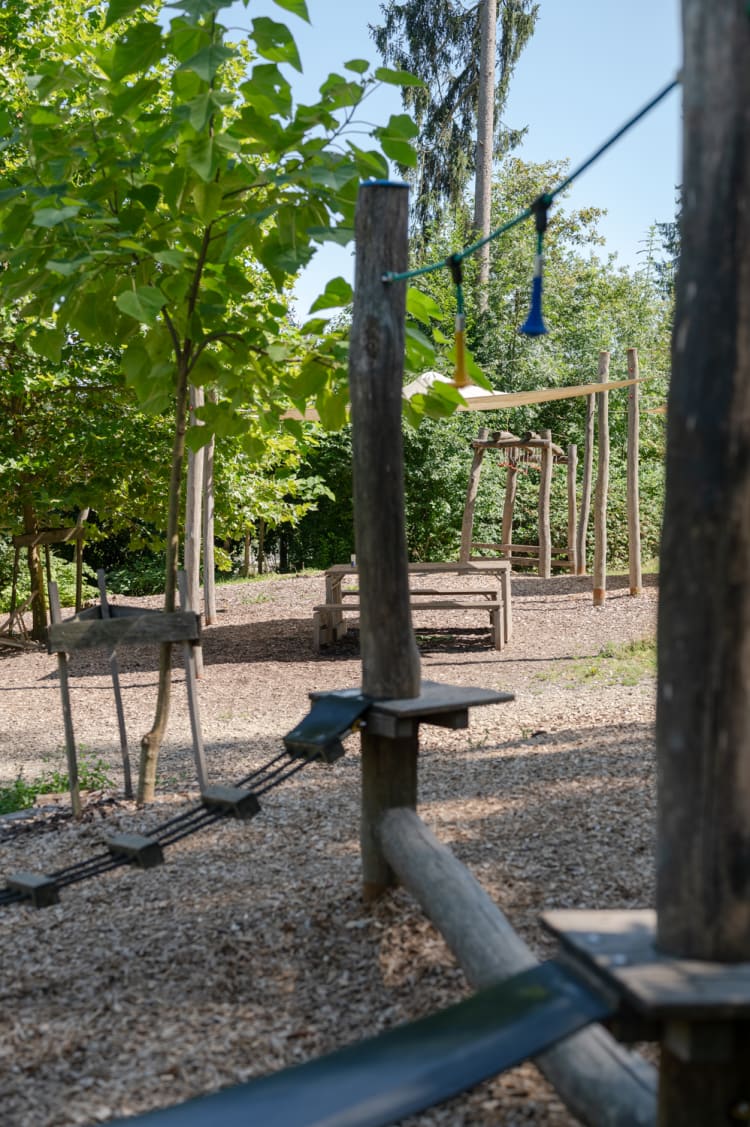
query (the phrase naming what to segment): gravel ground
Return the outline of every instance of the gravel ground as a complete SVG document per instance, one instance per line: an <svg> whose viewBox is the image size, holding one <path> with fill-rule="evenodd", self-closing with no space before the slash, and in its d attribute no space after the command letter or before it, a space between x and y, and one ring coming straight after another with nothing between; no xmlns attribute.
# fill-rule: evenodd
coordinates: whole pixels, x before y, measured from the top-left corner
<svg viewBox="0 0 750 1127"><path fill-rule="evenodd" d="M60 904L41 911L17 905L0 908L0 1068L3 1127L60 1127L101 1122L172 1103L301 1061L423 1015L466 996L466 982L441 939L403 890L366 909L359 896L358 835L359 769L356 737L333 767L312 766L267 796L261 816L250 823L221 822L170 847L164 866L144 872L124 868L63 890ZM612 578L605 608L592 608L589 579L513 577L515 638L501 654L492 649L484 617L424 625L420 643L425 678L513 691L515 702L476 710L466 731L422 728L419 809L425 821L471 870L540 956L550 952L536 919L545 908L650 907L653 898L654 678L632 685L571 678L574 659L598 653L602 646L654 636L657 590L652 584L638 600L629 597L626 579ZM360 684L356 632L319 654L312 653L312 607L324 599L321 575L221 586L219 622L204 633L205 673L198 690L212 782L233 781L278 753L281 738L307 712L309 692ZM172 720L161 758L158 801L142 811L122 798L114 703L104 654L71 659L71 689L77 742L89 760L105 759L114 785L91 796L83 822L75 825L62 805L44 806L32 819L0 820L0 873L55 870L100 851L103 830L145 832L195 799L183 670L176 665ZM0 784L65 767L56 659L43 652L0 649ZM408 1122L408 1127L572 1126L575 1122L530 1063ZM132 755L153 716L157 655L131 649L119 658Z"/></svg>

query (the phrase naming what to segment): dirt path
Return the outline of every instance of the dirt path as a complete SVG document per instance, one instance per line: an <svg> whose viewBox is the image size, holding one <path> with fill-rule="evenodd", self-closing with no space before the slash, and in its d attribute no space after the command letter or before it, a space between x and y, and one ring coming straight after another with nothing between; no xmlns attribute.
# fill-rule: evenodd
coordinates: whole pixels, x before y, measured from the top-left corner
<svg viewBox="0 0 750 1127"><path fill-rule="evenodd" d="M330 768L312 766L269 795L260 817L248 824L222 822L169 848L164 866L147 872L121 870L64 890L60 905L41 911L15 906L0 909L0 1067L4 1127L58 1127L93 1123L171 1103L303 1060L432 1011L465 995L465 981L441 940L403 891L366 911L359 900L358 839L359 766L356 739L347 741L348 756ZM612 579L606 608L591 607L590 580L513 578L515 640L498 655L481 616L468 624L477 632L445 635L427 623L421 646L425 678L514 691L516 702L475 711L468 731L422 728L419 803L423 818L467 865L540 955L548 950L536 919L546 907L646 907L652 902L654 681L650 676L634 685L568 679L577 658L653 634L657 589L631 600L624 580ZM307 711L309 691L358 685L360 677L356 637L318 655L311 651L311 609L324 595L321 576L230 585L219 589L220 623L205 631L205 676L200 685L202 719L212 778L231 782L279 752L281 738ZM176 667L173 720L161 760L159 801L140 812L118 795L119 757L113 699L102 655L74 658L71 673L76 738L90 759L105 759L114 783L77 827L61 816L0 823L0 875L22 868L51 871L97 852L103 829L145 830L182 809L195 794L182 669ZM0 648L0 785L64 766L62 724L55 658ZM408 1121L409 1127L570 1126L574 1123L532 1065L525 1065L442 1107ZM132 753L153 716L156 676L155 654L130 651L120 659Z"/></svg>

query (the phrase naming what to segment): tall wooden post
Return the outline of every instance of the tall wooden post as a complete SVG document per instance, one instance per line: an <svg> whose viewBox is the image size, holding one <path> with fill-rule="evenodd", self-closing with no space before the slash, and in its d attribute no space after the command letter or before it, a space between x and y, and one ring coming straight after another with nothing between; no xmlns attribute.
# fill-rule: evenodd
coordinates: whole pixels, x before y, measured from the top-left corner
<svg viewBox="0 0 750 1127"><path fill-rule="evenodd" d="M551 487L553 463L553 455L551 447L551 430L542 430L539 435L548 444L541 449L541 465L538 508L539 540L539 554L538 573L540 577L551 578Z"/></svg>
<svg viewBox="0 0 750 1127"><path fill-rule="evenodd" d="M479 236L483 237L489 234L491 226L492 183L494 163L494 114L496 89L497 13L497 0L482 0L480 21L481 35L479 85L478 96L474 225ZM478 281L477 306L480 313L487 311L490 270L490 243L488 242L478 251Z"/></svg>
<svg viewBox="0 0 750 1127"><path fill-rule="evenodd" d="M603 606L606 598L607 556L607 500L609 477L609 463L610 449L608 407L609 391L597 392L597 431L598 456L597 475L594 503L594 520L595 544L593 578L593 606Z"/></svg>
<svg viewBox="0 0 750 1127"><path fill-rule="evenodd" d="M203 479L204 456L202 451L195 453L189 449L187 475L184 556L184 564L190 608L199 611L200 605L200 564L201 554ZM204 405L204 393L202 388L190 386L190 425L199 425L194 413L195 409ZM198 645L194 648L196 676L200 677L203 669L202 650Z"/></svg>
<svg viewBox="0 0 750 1127"><path fill-rule="evenodd" d="M631 596L639 596L642 592L641 537L640 528L639 489L639 386L636 382L628 390L628 431L627 454L627 501L629 552L629 575ZM639 378L639 365L637 348L627 349L628 377L634 379Z"/></svg>
<svg viewBox="0 0 750 1127"><path fill-rule="evenodd" d="M683 207L669 406L665 513L661 557L659 622L657 900L658 946L668 955L730 964L750 961L750 524L750 208L750 16L739 0L683 0ZM725 1022L702 1053L698 1038L682 1037L682 1046L666 1043L662 1056L659 1124L699 1125L741 1122L750 1106L750 1040L747 1023Z"/></svg>
<svg viewBox="0 0 750 1127"><path fill-rule="evenodd" d="M215 440L214 435L204 448L203 497L203 562L204 616L206 625L210 625L216 622L215 566L214 540L215 532L215 505L214 482ZM215 389L208 389L207 398L210 403L216 403L219 398Z"/></svg>
<svg viewBox="0 0 750 1127"><path fill-rule="evenodd" d="M473 523L483 458L485 451L484 447L474 447L474 452L467 489L467 493L462 522L461 543L459 557L459 562L468 564L471 554L471 545L473 534ZM482 442L486 441L488 434L488 429L483 427L478 430L477 441Z"/></svg>
<svg viewBox="0 0 750 1127"><path fill-rule="evenodd" d="M587 567L587 558L586 543L590 511L593 475L594 426L595 412L595 397L593 394L586 397L586 418L585 422L583 468L580 514L577 532L577 574L585 576ZM606 382L609 377L610 353L602 350L599 356L597 382Z"/></svg>
<svg viewBox="0 0 750 1127"><path fill-rule="evenodd" d="M571 443L567 449L567 496L568 506L567 539L568 555L571 575L577 575L576 500L577 470L577 445Z"/></svg>
<svg viewBox="0 0 750 1127"><path fill-rule="evenodd" d="M373 182L360 186L356 220L356 269L349 374L352 421L355 539L360 591L360 636L364 693L378 699L407 699L420 695L420 660L411 623L403 489L402 398L406 284L382 282L384 272L404 272L408 259L408 187L401 184ZM364 898L372 899L397 881L377 840L377 827L385 810L396 806L416 807L418 736L394 739L368 733L366 727L362 734L362 800L361 841Z"/></svg>
<svg viewBox="0 0 750 1127"><path fill-rule="evenodd" d="M518 479L518 466L514 456L514 449L508 450L509 460L507 471L501 535L504 554L509 560L512 554L513 521Z"/></svg>

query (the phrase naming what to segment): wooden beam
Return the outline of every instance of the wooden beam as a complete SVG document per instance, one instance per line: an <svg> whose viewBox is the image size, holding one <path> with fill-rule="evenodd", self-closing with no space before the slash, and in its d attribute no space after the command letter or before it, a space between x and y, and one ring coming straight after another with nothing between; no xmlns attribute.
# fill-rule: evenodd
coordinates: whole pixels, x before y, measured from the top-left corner
<svg viewBox="0 0 750 1127"><path fill-rule="evenodd" d="M356 217L356 275L350 344L349 381L352 412L353 471L356 552L359 576L362 692L375 699L408 699L420 695L420 660L412 626L404 512L402 426L402 398L406 287L404 283L383 283L383 273L405 271L408 261L408 187L402 184L370 182L360 186ZM374 832L383 811L391 806L416 806L418 735L396 740L371 734L362 729L362 783L361 846L364 898L371 900L396 882Z"/></svg>
<svg viewBox="0 0 750 1127"><path fill-rule="evenodd" d="M377 831L388 863L437 928L456 957L471 986L482 988L537 964L535 956L480 885L447 847L440 843L412 809L392 809L384 812ZM656 1114L656 1088L654 1070L638 1057L622 1048L601 1027L591 1027L536 1058L536 1063L574 1115L587 1127L653 1127Z"/></svg>
<svg viewBox="0 0 750 1127"><path fill-rule="evenodd" d="M194 613L174 612L170 614L150 615L106 619L74 620L54 623L49 629L49 650L56 653L95 648L113 648L118 646L139 644L148 645L159 643L185 641L197 642L200 636L199 621Z"/></svg>

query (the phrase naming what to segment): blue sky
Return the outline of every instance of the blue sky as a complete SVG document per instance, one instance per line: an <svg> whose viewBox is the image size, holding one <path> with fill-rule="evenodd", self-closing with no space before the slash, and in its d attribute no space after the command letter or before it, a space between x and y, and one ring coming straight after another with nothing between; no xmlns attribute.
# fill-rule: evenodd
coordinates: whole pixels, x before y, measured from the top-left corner
<svg viewBox="0 0 750 1127"><path fill-rule="evenodd" d="M537 27L516 68L505 118L512 127L529 127L519 157L532 161L568 158L575 167L676 74L681 62L679 0L540 0ZM620 264L634 266L651 223L673 218L676 186L680 183L680 94L678 89L577 181L566 198L566 207L595 206L608 210L600 228L607 241L606 250L617 253ZM270 0L253 0L244 19L264 13L288 23L300 48L304 74L289 74L298 100L310 98L331 70L340 70L343 61L357 56L379 63L367 26L380 22L380 0L307 0L311 26L285 12ZM303 315L328 278L338 273L353 278L351 249L333 248L321 251L296 286L299 310ZM401 112L400 99L396 88L384 88L367 103L364 116L376 124L384 123L391 112Z"/></svg>

